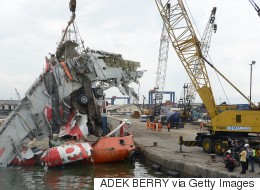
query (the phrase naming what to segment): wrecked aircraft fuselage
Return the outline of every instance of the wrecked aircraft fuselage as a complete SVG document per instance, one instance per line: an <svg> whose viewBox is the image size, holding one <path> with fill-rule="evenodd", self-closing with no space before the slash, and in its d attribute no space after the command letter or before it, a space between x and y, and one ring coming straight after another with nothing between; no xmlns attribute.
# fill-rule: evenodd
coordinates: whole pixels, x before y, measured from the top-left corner
<svg viewBox="0 0 260 190"><path fill-rule="evenodd" d="M85 137L89 134L99 137L102 136L102 126L100 106L97 104L97 100L104 100L103 91L114 86L119 88L121 92L132 97L137 95L132 88L127 87L130 83L135 82L143 75L143 71L136 71L140 64L136 62L124 60L121 55L87 49L80 53L74 53L68 54L65 50L59 53L57 59L57 53L46 59L46 66L45 70L31 86L24 97L16 108L5 120L0 129L0 167L8 166L13 159L18 156L22 161L23 157L21 150L27 147L33 139L40 141L44 139L52 139L54 134L59 134L64 127L67 134L71 130L66 127L73 128L76 124L85 130ZM62 44L68 43L67 41ZM69 58L65 56L69 55Z"/></svg>

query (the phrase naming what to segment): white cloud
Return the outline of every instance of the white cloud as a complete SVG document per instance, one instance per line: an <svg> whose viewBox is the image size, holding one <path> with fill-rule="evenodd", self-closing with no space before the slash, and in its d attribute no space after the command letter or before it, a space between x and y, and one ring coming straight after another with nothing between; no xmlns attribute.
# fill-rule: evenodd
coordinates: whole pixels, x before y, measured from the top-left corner
<svg viewBox="0 0 260 190"><path fill-rule="evenodd" d="M61 39L61 31L66 25L71 14L68 6L69 0L36 0L16 0L10 1L4 0L1 4L0 21L2 26L0 32L0 77L1 99L15 98L14 88L18 89L22 97L29 87L40 74L44 64L44 57L50 52L54 54L57 42ZM141 80L141 89L140 93L148 98L148 91L153 88L155 84L159 45L162 23L160 16L154 1L140 0L77 0L76 18L77 24L86 46L96 49L122 54L124 58L141 62L141 69L147 70ZM250 64L253 59L256 63L253 68L253 81L252 100L258 103L260 96L260 89L258 83L260 79L260 56L259 52L260 36L260 20L256 12L248 1L240 0L186 0L197 27L202 35L213 6L217 6L217 13L216 18L219 30L213 35L210 50L210 56L215 66L242 91L249 96L249 84ZM173 48L170 46L165 91L175 91L177 100L180 96L183 85L186 81L187 75ZM225 96L214 73L209 69L210 78L216 101L225 100ZM244 99L226 84L225 89L231 103L245 103ZM123 96L116 90L107 91L107 96Z"/></svg>

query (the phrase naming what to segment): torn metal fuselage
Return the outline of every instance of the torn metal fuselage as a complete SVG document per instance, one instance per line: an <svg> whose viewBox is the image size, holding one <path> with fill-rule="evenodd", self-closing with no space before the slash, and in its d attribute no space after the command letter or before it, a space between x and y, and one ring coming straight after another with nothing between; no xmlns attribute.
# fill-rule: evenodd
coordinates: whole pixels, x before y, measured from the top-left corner
<svg viewBox="0 0 260 190"><path fill-rule="evenodd" d="M24 97L16 108L5 120L0 129L0 167L7 167L13 159L18 156L22 161L23 157L19 152L25 147L35 138L39 141L45 139L52 139L54 134L59 134L62 130L65 134L69 134L75 126L84 129L82 135L85 136L90 134L98 137L102 136L102 123L100 110L96 100L100 99L104 101L103 91L111 87L118 87L123 94L128 95L136 94L128 85L133 82L137 82L139 78L143 76L143 71L136 71L140 64L136 62L124 60L121 55L87 49L81 53L73 53L73 48L69 52L61 51L57 59L57 54L46 59L46 67L35 82L31 86ZM63 43L71 44L74 48L77 46L73 43L67 41ZM41 148L41 144L36 145ZM64 58L65 53L68 57Z"/></svg>

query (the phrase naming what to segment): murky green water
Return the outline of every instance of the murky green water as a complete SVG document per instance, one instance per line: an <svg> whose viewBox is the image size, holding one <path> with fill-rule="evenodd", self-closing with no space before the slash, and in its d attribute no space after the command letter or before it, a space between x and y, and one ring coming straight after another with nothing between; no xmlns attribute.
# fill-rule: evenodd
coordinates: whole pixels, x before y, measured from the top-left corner
<svg viewBox="0 0 260 190"><path fill-rule="evenodd" d="M141 162L130 163L124 162L115 163L95 165L66 166L66 167L44 170L44 167L22 167L0 168L0 189L7 190L49 190L61 190L84 189L93 190L94 178L99 177L135 177L139 178L144 177L167 177L165 174L152 170L150 166Z"/></svg>

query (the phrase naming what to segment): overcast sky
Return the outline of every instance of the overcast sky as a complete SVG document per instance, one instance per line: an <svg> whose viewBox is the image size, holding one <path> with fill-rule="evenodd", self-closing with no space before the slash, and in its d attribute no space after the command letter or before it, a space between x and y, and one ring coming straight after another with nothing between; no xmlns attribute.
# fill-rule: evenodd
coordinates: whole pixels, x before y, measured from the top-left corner
<svg viewBox="0 0 260 190"><path fill-rule="evenodd" d="M69 0L1 0L0 23L1 23L0 38L0 99L16 99L15 87L22 97L41 72L45 63L44 57L51 53L55 53L57 43L61 37L61 31L66 25L71 15L69 11ZM141 70L147 70L140 82L140 96L148 97L148 91L155 86L156 70L158 63L158 58L162 21L154 0L77 0L76 21L86 47L122 54L123 58L141 62ZM187 4L201 36L202 35L213 6L217 7L216 19L218 26L217 33L213 34L209 54L214 65L247 96L249 96L250 82L250 64L253 60L257 62L253 67L252 100L257 103L260 99L260 54L259 50L260 40L260 19L248 0L186 0ZM183 84L188 81L187 75L173 48L170 45L165 91L175 91L177 101L181 94ZM208 68L209 77L211 81L216 103L227 100L216 75L212 70ZM221 79L226 94L230 103L245 103L247 101ZM112 89L106 92L107 97L115 96L122 96L118 90ZM255 1L260 7L260 0ZM164 100L170 99L165 95ZM201 102L198 97L196 101Z"/></svg>

